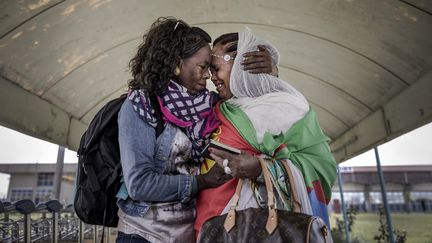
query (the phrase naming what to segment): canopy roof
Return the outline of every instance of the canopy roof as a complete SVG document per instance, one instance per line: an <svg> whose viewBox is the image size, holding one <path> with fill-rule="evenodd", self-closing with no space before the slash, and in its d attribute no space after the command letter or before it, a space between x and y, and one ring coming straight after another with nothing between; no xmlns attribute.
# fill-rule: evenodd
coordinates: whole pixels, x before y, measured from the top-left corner
<svg viewBox="0 0 432 243"><path fill-rule="evenodd" d="M214 39L221 34L241 30L246 26L250 27L255 33L278 47L281 54L280 76L303 92L317 112L322 128L332 140L331 146L338 161L342 161L415 128L432 120L432 4L427 0L389 1L357 0L282 0L266 1L256 0L180 1L104 0L70 1L28 0L24 1L2 0L0 6L0 124L18 131L74 149L78 146L80 137L96 112L108 101L126 91L126 83L130 76L127 65L142 39L142 35L159 16L174 16L208 31Z"/></svg>

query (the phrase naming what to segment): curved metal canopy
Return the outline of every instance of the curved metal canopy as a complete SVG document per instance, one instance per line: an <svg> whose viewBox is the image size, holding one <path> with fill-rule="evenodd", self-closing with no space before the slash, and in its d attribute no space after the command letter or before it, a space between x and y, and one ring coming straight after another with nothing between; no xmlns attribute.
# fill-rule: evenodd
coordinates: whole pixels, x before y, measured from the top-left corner
<svg viewBox="0 0 432 243"><path fill-rule="evenodd" d="M0 6L0 123L5 126L73 149L77 148L80 136L93 116L102 105L126 91L126 82L129 78L127 64L151 23L160 16L174 16L207 30L214 38L226 32L240 31L247 25L256 33L276 45L281 53L280 76L303 92L316 110L323 129L332 140L331 146L338 161L343 161L376 145L400 135L432 120L432 4L429 0L384 1L366 0L285 0L263 1L259 0L177 1L107 0L67 1L31 0L22 1L2 0Z"/></svg>

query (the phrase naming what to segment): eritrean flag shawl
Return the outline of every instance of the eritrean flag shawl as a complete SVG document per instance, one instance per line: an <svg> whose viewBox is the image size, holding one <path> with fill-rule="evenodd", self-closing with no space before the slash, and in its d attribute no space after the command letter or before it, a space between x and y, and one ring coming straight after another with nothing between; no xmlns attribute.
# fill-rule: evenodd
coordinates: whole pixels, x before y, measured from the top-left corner
<svg viewBox="0 0 432 243"><path fill-rule="evenodd" d="M241 135L252 147L266 155L278 160L283 159L289 159L302 172L307 189L310 202L312 207L313 215L320 216L329 226L329 218L326 206L329 202L331 197L331 190L336 178L336 163L331 153L328 143L329 138L323 134L316 117L315 111L311 108L305 116L291 127L287 132L277 135L265 134L262 143L258 142L255 129L247 115L238 107L228 102L223 102L220 106L220 110Z"/></svg>

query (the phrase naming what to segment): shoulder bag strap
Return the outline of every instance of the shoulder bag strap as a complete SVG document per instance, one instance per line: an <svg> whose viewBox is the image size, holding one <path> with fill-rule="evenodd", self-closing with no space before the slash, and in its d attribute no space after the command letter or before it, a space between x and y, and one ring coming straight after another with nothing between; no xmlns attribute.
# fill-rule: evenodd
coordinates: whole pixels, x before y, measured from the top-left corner
<svg viewBox="0 0 432 243"><path fill-rule="evenodd" d="M270 235L274 231L277 226L277 215L275 207L275 200L272 181L271 181L269 172L265 163L266 163L262 158L258 158L264 175L264 178L267 191L268 199L268 207L269 213L266 226L266 229ZM235 225L235 210L238 204L243 183L243 179L239 179L236 190L235 194L234 194L232 203L224 223L224 228L228 233Z"/></svg>
<svg viewBox="0 0 432 243"><path fill-rule="evenodd" d="M282 163L287 173L290 185L291 193L294 205L294 212L298 212L301 213L302 204L301 203L298 197L298 194L296 188L297 188L296 186L297 182L294 179L293 173L291 169L288 164L288 161L282 161Z"/></svg>

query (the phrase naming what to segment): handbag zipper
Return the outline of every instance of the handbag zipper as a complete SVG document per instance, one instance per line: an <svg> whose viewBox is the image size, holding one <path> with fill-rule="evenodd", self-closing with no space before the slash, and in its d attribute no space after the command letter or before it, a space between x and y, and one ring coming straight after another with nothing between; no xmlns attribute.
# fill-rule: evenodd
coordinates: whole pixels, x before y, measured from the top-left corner
<svg viewBox="0 0 432 243"><path fill-rule="evenodd" d="M321 230L324 236L324 242L327 243L328 230L327 229L326 225L324 225Z"/></svg>

